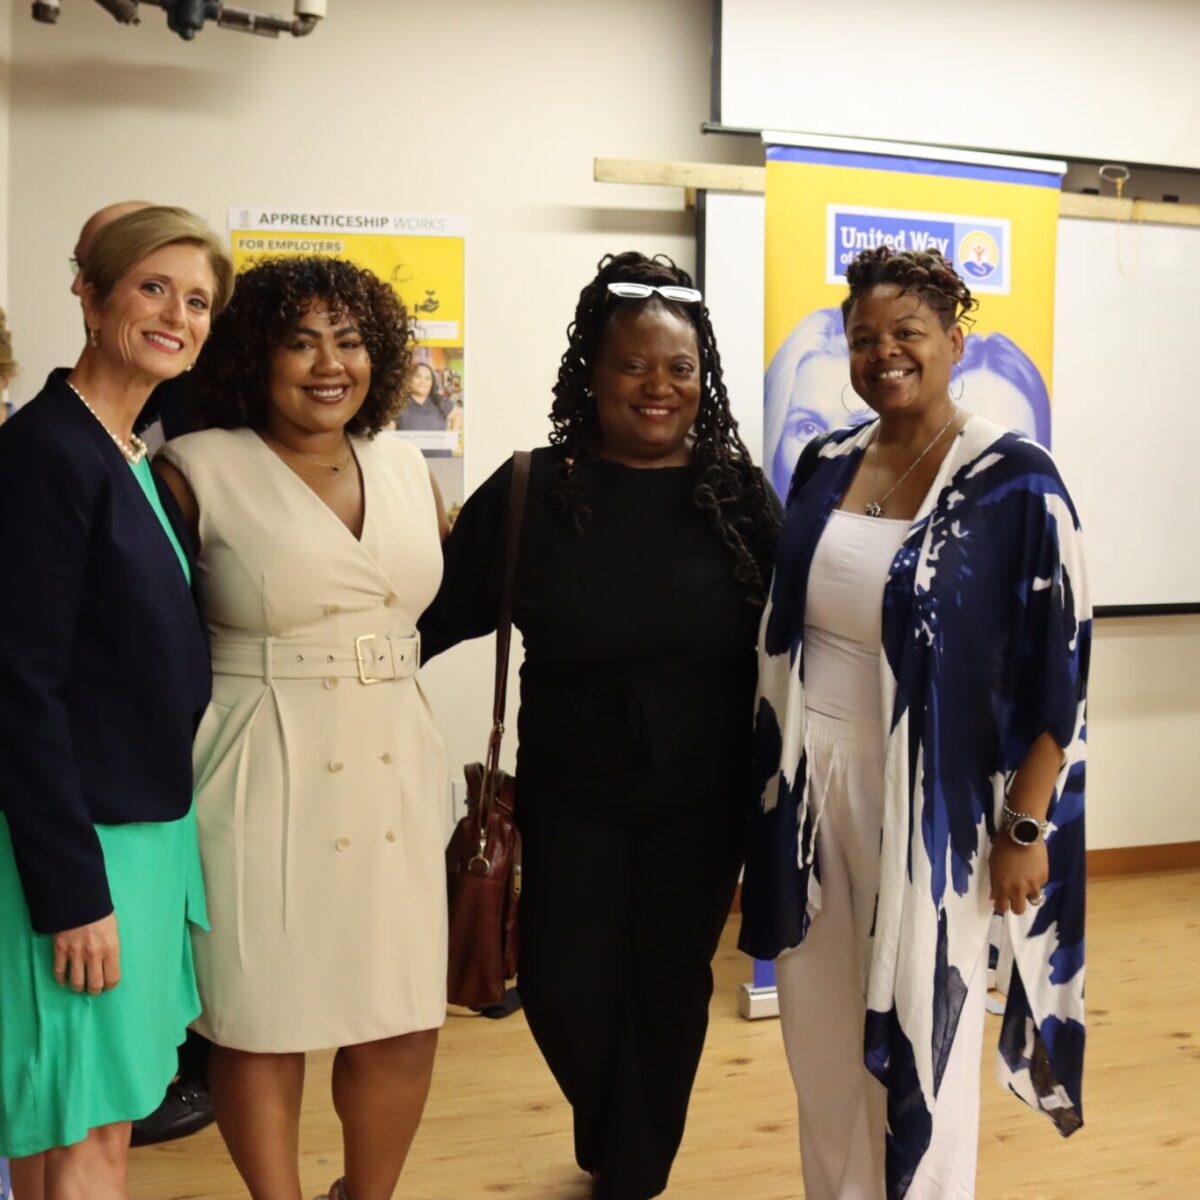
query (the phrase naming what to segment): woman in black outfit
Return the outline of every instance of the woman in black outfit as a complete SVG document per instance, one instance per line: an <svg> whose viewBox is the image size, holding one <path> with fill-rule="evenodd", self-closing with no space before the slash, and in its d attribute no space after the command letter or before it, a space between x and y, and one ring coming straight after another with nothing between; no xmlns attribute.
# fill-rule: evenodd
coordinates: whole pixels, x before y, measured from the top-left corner
<svg viewBox="0 0 1200 1200"><path fill-rule="evenodd" d="M525 845L519 985L532 1033L574 1111L576 1158L605 1200L642 1200L662 1193L682 1136L690 1092L704 1041L712 979L710 966L736 885L748 799L756 634L778 514L732 420L708 314L688 275L665 259L630 253L605 258L580 298L556 384L550 447L534 450L515 594L514 622L524 637L518 760L518 817ZM445 576L437 598L421 622L425 658L496 628L510 464L505 464L468 499L445 545Z"/></svg>

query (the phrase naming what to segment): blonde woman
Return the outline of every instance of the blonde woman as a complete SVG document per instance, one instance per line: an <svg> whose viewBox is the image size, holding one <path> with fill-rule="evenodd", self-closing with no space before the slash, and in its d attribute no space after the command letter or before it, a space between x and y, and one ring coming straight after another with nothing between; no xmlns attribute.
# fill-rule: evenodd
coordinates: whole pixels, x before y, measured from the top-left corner
<svg viewBox="0 0 1200 1200"><path fill-rule="evenodd" d="M110 1200L125 1196L125 1159L131 1121L155 1109L176 1069L176 1048L199 1007L186 926L206 921L192 804L191 741L211 688L204 633L190 590L191 563L186 534L170 494L157 487L132 423L154 386L191 368L232 288L232 265L220 242L198 217L178 208L149 207L115 220L96 235L81 296L88 341L72 370L53 372L42 391L0 430L0 560L5 566L0 598L0 957L5 966L0 1045L0 1153L17 1159L42 1153L46 1200Z"/></svg>

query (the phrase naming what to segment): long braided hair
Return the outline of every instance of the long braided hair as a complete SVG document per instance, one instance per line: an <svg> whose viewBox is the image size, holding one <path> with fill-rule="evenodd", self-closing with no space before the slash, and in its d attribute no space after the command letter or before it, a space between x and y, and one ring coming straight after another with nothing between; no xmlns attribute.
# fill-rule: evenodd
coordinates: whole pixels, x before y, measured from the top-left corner
<svg viewBox="0 0 1200 1200"><path fill-rule="evenodd" d="M589 465L600 455L601 435L591 383L600 342L614 313L658 305L689 323L695 331L700 358L701 400L692 433L690 465L695 507L707 515L715 532L733 561L734 576L751 602L762 603L768 587L778 516L764 480L739 436L722 375L720 358L707 309L702 303L676 303L655 295L644 299L618 298L607 291L610 281L693 287L691 277L664 255L649 258L635 251L603 257L594 278L581 292L553 391L551 444L561 449L561 459L551 484L550 499L555 509L582 535L589 519Z"/></svg>

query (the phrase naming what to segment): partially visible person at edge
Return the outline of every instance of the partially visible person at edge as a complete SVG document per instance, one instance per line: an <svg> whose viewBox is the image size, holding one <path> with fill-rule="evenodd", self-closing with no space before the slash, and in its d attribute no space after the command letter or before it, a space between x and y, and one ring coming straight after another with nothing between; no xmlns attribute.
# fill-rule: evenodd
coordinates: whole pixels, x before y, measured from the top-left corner
<svg viewBox="0 0 1200 1200"><path fill-rule="evenodd" d="M51 1200L112 1200L126 1195L125 1164L131 1121L156 1108L176 1070L176 1048L199 1008L186 925L206 921L192 804L191 741L211 685L204 633L189 586L192 568L186 530L170 494L156 485L132 423L153 387L191 368L232 288L232 265L219 240L198 217L178 208L148 207L113 220L95 235L80 293L88 340L74 369L53 371L42 391L0 430L0 551L6 569L0 592L0 755L4 778L0 817L0 961L5 962L4 1019L0 1023L0 1152L17 1160L39 1154L37 1163L17 1163L17 1176Z"/></svg>
<svg viewBox="0 0 1200 1200"><path fill-rule="evenodd" d="M811 1200L923 1200L974 1195L988 931L993 908L1003 916L1016 960L999 1042L998 1073L1009 1088L1068 1135L1082 1124L1085 709L1091 629L1079 520L1049 453L1028 440L956 407L949 394L951 370L963 351L963 323L977 303L943 257L882 249L864 252L848 269L849 294L843 305L853 388L878 418L818 437L805 448L792 480L771 593L760 636L755 766L762 806L752 820L743 893L742 949L776 963L783 1036L798 1096L805 1195Z"/></svg>
<svg viewBox="0 0 1200 1200"><path fill-rule="evenodd" d="M446 996L445 757L442 742L417 681L416 619L436 593L441 576L442 503L420 451L394 436L376 437L398 411L409 362L408 315L392 290L368 270L324 256L265 260L244 273L197 370L194 410L204 429L169 442L156 462L198 536L200 571L213 652L214 696L194 743L199 836L213 927L193 937L203 1014L196 1026L210 1041L209 1083L220 1132L255 1200L300 1198L298 1135L307 1051L334 1047L333 1100L343 1134L344 1173L328 1194L336 1200L389 1200L423 1113Z"/></svg>
<svg viewBox="0 0 1200 1200"><path fill-rule="evenodd" d="M706 308L687 274L666 259L627 253L606 258L581 294L554 390L549 447L534 450L515 588L514 622L524 638L519 724L517 817L523 840L519 988L534 1038L574 1111L575 1157L602 1200L642 1200L663 1192L682 1136L689 1099L706 1032L713 955L728 914L741 860L748 799L755 633L766 589L779 510L737 433ZM467 500L445 545L445 576L436 600L420 623L425 658L496 629L510 467L508 462Z"/></svg>

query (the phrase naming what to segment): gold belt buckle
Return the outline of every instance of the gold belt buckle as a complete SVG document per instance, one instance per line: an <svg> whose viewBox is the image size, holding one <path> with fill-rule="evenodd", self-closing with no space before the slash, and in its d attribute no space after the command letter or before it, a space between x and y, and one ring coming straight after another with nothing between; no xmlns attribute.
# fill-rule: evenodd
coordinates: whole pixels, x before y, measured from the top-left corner
<svg viewBox="0 0 1200 1200"><path fill-rule="evenodd" d="M365 686L368 686L382 682L381 678L367 676L365 672L366 666L364 655L364 646L367 642L375 640L376 634L364 634L355 638L355 649L359 681Z"/></svg>

